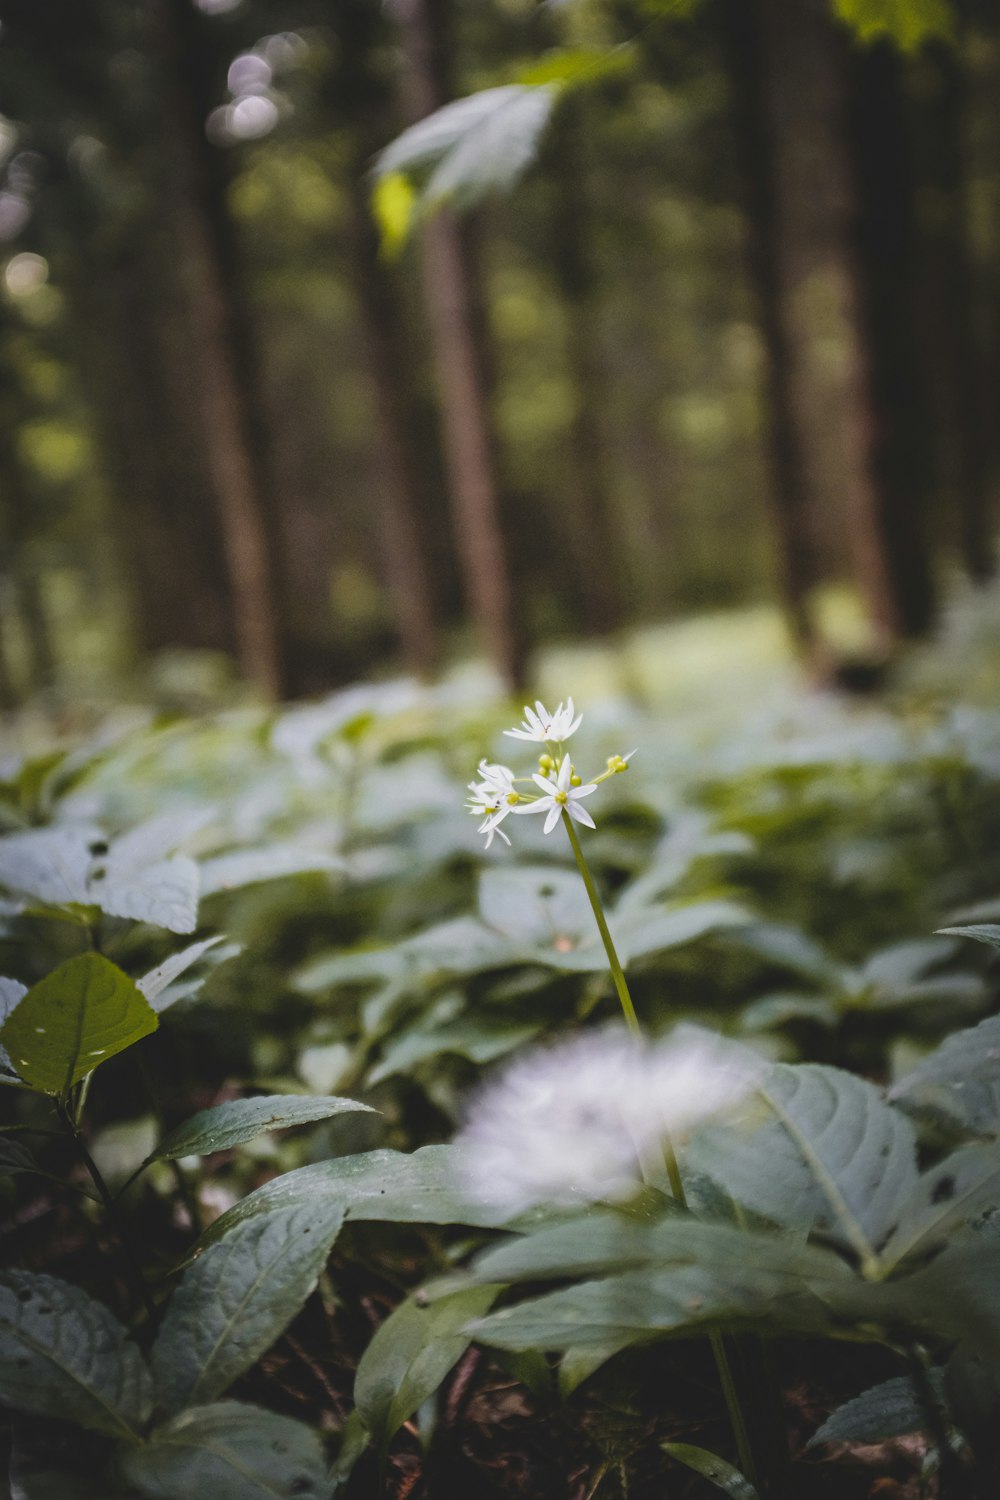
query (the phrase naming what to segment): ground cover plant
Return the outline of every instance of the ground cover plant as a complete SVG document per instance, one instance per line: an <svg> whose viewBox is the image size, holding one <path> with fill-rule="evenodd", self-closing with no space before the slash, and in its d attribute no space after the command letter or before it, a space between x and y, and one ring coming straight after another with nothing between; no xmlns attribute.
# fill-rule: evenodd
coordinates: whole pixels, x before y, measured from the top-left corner
<svg viewBox="0 0 1000 1500"><path fill-rule="evenodd" d="M0 1274L0 1377L11 1493L18 1496L344 1495L756 1495L994 1493L1000 1099L995 977L1000 931L1000 717L915 686L894 709L796 697L681 716L607 694L516 713L488 686L460 675L432 689L395 681L280 711L244 707L197 721L146 717L5 763L1 803L4 1271Z"/></svg>

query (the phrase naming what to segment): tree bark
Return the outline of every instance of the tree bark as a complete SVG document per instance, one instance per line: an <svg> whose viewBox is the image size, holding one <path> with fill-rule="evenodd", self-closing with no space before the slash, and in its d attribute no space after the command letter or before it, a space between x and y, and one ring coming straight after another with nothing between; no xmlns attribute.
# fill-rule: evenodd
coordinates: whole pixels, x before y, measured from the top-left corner
<svg viewBox="0 0 1000 1500"><path fill-rule="evenodd" d="M795 231L789 221L790 201L782 186L777 157L782 131L774 117L775 93L784 84L769 50L777 34L759 0L725 0L722 13L734 126L741 160L748 266L756 299L764 354L765 415L781 597L791 639L800 655L808 661L817 653L819 638L809 596L819 574L810 516L810 494L799 412L794 393L797 365L791 298L788 237Z"/></svg>
<svg viewBox="0 0 1000 1500"><path fill-rule="evenodd" d="M445 464L454 519L456 543L467 598L486 647L503 681L512 688L520 685L524 674L524 646L515 618L506 542L503 531L495 443L488 406L488 375L476 340L475 299L470 269L457 222L451 212L443 207L423 226L422 264L425 305L440 395ZM405 60L404 101L409 119L421 119L447 101L441 27L441 0L394 0L394 12L401 26Z"/></svg>
<svg viewBox="0 0 1000 1500"><path fill-rule="evenodd" d="M194 66L185 43L192 20L190 0L156 0L155 18L167 68L164 92L164 120L168 146L164 175L170 218L190 310L192 379L197 385L203 413L209 468L217 502L231 584L240 659L246 674L267 698L281 697L287 679L282 657L274 557L266 519L266 507L248 430L252 419L242 395L227 305L226 283L218 244L213 234L203 159L204 121L188 87Z"/></svg>
<svg viewBox="0 0 1000 1500"><path fill-rule="evenodd" d="M902 84L902 58L889 44L880 42L866 49L852 48L848 62L849 87L847 120L856 194L854 233L861 324L865 338L871 418L870 464L876 493L880 551L888 569L888 584L881 607L881 623L890 637L919 637L930 629L936 614L936 590L928 531L934 457L919 346L915 333L914 254L916 241L913 171Z"/></svg>

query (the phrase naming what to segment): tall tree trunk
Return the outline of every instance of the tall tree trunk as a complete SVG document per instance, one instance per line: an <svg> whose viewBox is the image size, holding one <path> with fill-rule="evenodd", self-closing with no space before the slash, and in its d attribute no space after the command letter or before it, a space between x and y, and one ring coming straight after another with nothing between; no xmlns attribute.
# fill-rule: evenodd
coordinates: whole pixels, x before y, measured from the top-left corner
<svg viewBox="0 0 1000 1500"><path fill-rule="evenodd" d="M602 635L622 623L621 551L609 513L609 474L603 427L609 399L599 345L599 304L594 267L588 256L588 219L582 163L576 144L582 124L579 108L561 121L555 189L555 213L552 264L566 312L566 352L575 401L570 433L570 449L573 507L568 517L569 541L587 628Z"/></svg>
<svg viewBox="0 0 1000 1500"><path fill-rule="evenodd" d="M249 433L252 417L243 398L227 302L226 280L210 211L211 192L204 169L204 120L188 86L197 64L190 54L191 0L156 0L155 18L167 69L164 93L164 120L167 145L164 179L169 213L190 309L192 378L197 384L203 411L209 467L218 506L234 604L235 626L243 668L262 693L271 698L280 697L285 687L272 541L268 531L265 502Z"/></svg>
<svg viewBox="0 0 1000 1500"><path fill-rule="evenodd" d="M936 593L928 530L934 458L918 341L915 334L914 263L915 238L913 173L902 84L902 58L889 44L880 42L866 49L853 48L849 60L848 132L856 191L855 243L861 325L864 331L871 407L871 469L876 491L881 551L888 565L889 586L882 623L893 636L916 637L926 633L935 619Z"/></svg>
<svg viewBox="0 0 1000 1500"><path fill-rule="evenodd" d="M359 300L375 397L378 424L379 500L382 511L381 539L387 577L405 659L419 675L430 676L438 657L438 643L429 572L419 517L419 489L401 374L403 355L399 334L401 320L394 287L378 256L378 235L368 207L365 165L371 154L366 150L350 175L354 218L352 244L355 289Z"/></svg>
<svg viewBox="0 0 1000 1500"><path fill-rule="evenodd" d="M788 238L795 230L788 217L792 206L783 188L777 155L786 121L775 119L776 93L784 84L771 51L777 35L761 0L725 0L722 13L735 133L741 156L749 272L756 299L765 358L764 378L771 493L778 551L781 595L791 637L800 654L808 660L818 652L818 631L808 596L817 579L817 562L810 518L810 494L800 420L794 390L797 368L791 298Z"/></svg>
<svg viewBox="0 0 1000 1500"><path fill-rule="evenodd" d="M919 300L929 393L934 407L934 429L951 438L945 478L957 505L959 552L967 575L976 583L989 582L996 570L993 503L995 449L989 422L990 396L986 347L978 332L982 326L974 269L970 258L967 153L967 76L963 48L942 43L925 49L919 60L921 88L920 95L921 156L926 165L920 198L926 205L920 228L925 246Z"/></svg>
<svg viewBox="0 0 1000 1500"><path fill-rule="evenodd" d="M467 598L487 649L502 679L512 688L520 684L524 674L523 641L515 620L507 551L502 524L496 454L488 403L488 378L476 337L474 288L458 224L449 209L438 210L423 228L423 283L429 330L440 393L444 452L455 525L456 542ZM422 118L447 101L441 28L443 0L394 0L393 10L401 26L405 58L404 92L407 115L414 120Z"/></svg>

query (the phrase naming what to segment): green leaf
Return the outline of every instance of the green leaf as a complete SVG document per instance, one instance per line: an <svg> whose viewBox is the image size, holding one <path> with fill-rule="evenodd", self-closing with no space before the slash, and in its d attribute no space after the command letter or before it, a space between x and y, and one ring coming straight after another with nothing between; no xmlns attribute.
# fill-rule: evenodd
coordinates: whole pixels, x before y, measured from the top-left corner
<svg viewBox="0 0 1000 1500"><path fill-rule="evenodd" d="M33 1087L45 1093L64 1096L72 1086L105 1061L157 1029L157 1016L131 979L101 954L85 953L65 962L29 990L4 1022L0 1037L21 1077Z"/></svg>
<svg viewBox="0 0 1000 1500"><path fill-rule="evenodd" d="M991 1017L974 1027L955 1033L892 1088L890 1098L908 1111L937 1117L971 1134L994 1135L1000 1132L1000 1017Z"/></svg>
<svg viewBox="0 0 1000 1500"><path fill-rule="evenodd" d="M329 1492L321 1443L315 1431L290 1418L253 1406L232 1401L189 1409L155 1430L145 1444L120 1451L117 1464L119 1476L143 1500L177 1500L183 1496L211 1496L211 1500L327 1500Z"/></svg>
<svg viewBox="0 0 1000 1500"><path fill-rule="evenodd" d="M540 58L518 67L516 71L516 83L534 87L550 84L566 87L595 83L607 78L616 78L629 73L635 65L635 52L628 43L609 49L587 48L553 49Z"/></svg>
<svg viewBox="0 0 1000 1500"><path fill-rule="evenodd" d="M921 1431L926 1420L912 1379L906 1375L882 1382L842 1405L828 1417L806 1445L810 1448L828 1442L868 1444ZM927 1373L937 1395L943 1399L943 1370L934 1368Z"/></svg>
<svg viewBox="0 0 1000 1500"><path fill-rule="evenodd" d="M683 1465L704 1477L734 1500L759 1500L758 1492L746 1477L736 1468L725 1460L703 1448L685 1443L663 1442L660 1446L663 1451Z"/></svg>
<svg viewBox="0 0 1000 1500"><path fill-rule="evenodd" d="M945 935L963 936L985 944L995 949L1000 949L1000 924L977 924L961 926L952 926L937 930L940 934Z"/></svg>
<svg viewBox="0 0 1000 1500"><path fill-rule="evenodd" d="M132 1439L148 1418L152 1408L152 1383L143 1359L124 1328L105 1307L71 1285L50 1276L15 1270L0 1273L0 1398L16 1409L68 1421L121 1438Z"/></svg>
<svg viewBox="0 0 1000 1500"><path fill-rule="evenodd" d="M446 200L465 208L489 193L510 189L533 159L559 93L554 85L528 86L515 84L491 88L449 103L406 130L378 156L375 169L378 177L399 173L429 172L423 196L431 205Z"/></svg>
<svg viewBox="0 0 1000 1500"><path fill-rule="evenodd" d="M351 1099L334 1096L284 1095L265 1095L228 1101L202 1110L172 1131L160 1143L149 1160L174 1159L191 1155L206 1155L244 1143L267 1131L286 1128L352 1112L376 1112L372 1107Z"/></svg>
<svg viewBox="0 0 1000 1500"><path fill-rule="evenodd" d="M187 856L180 855L151 865L117 880L108 877L102 880L91 878L90 897L108 914L148 923L180 934L192 932L197 925L199 890L198 866Z"/></svg>
<svg viewBox="0 0 1000 1500"><path fill-rule="evenodd" d="M161 1012L171 1003L170 990L178 978L224 940L221 934L190 945L169 957L136 981L138 988L157 1012Z"/></svg>
<svg viewBox="0 0 1000 1500"><path fill-rule="evenodd" d="M342 1206L327 1204L320 1208L279 1209L239 1225L208 1249L187 1270L172 1299L152 1352L152 1363L158 1399L169 1413L210 1401L220 1395L274 1343L314 1289L344 1218Z"/></svg>
<svg viewBox="0 0 1000 1500"><path fill-rule="evenodd" d="M687 1336L708 1327L849 1337L865 1322L896 1310L897 1302L890 1288L870 1285L853 1276L838 1255L812 1247L798 1247L785 1240L692 1220L677 1220L658 1225L660 1259L655 1264L580 1283L504 1309L477 1322L471 1329L477 1339L502 1348L561 1350L595 1348L605 1357L632 1344L669 1336ZM493 1272L503 1267L501 1260L488 1266Z"/></svg>
<svg viewBox="0 0 1000 1500"><path fill-rule="evenodd" d="M88 890L88 877L93 861L92 847L104 839L102 831L94 825L86 824L37 829L0 838L0 886L47 905L85 904L93 899Z"/></svg>
<svg viewBox="0 0 1000 1500"><path fill-rule="evenodd" d="M387 1222L458 1224L489 1228L510 1222L510 1216L482 1202L462 1187L461 1155L454 1146L436 1145L424 1147L409 1155L390 1150L380 1150L309 1165L287 1173L263 1185L224 1213L205 1232L200 1243L203 1247L222 1237L235 1225L272 1209L312 1205L319 1214L334 1203L343 1205L348 1219Z"/></svg>
<svg viewBox="0 0 1000 1500"><path fill-rule="evenodd" d="M954 40L955 27L954 14L947 0L833 0L834 12L837 18L849 26L862 44L869 45L883 39L889 39L905 53L915 52L929 40Z"/></svg>
<svg viewBox="0 0 1000 1500"><path fill-rule="evenodd" d="M915 1252L923 1254L946 1239L957 1225L968 1221L977 1210L995 1204L1000 1198L1000 1144L963 1146L922 1174L911 1197L902 1205L898 1224L880 1254L883 1271L889 1270Z"/></svg>
<svg viewBox="0 0 1000 1500"><path fill-rule="evenodd" d="M417 1298L409 1298L398 1306L381 1325L359 1361L355 1384L355 1403L375 1444L383 1451L394 1434L423 1401L433 1393L472 1341L464 1330L469 1321L485 1312L502 1289L497 1286L467 1287L424 1306Z"/></svg>
<svg viewBox="0 0 1000 1500"><path fill-rule="evenodd" d="M840 1070L812 1064L773 1067L755 1098L730 1123L710 1126L695 1137L685 1159L689 1167L715 1180L737 1201L777 1224L816 1229L850 1244L863 1263L872 1261L872 1249L894 1228L899 1212L917 1185L915 1136L909 1120L886 1103L872 1084Z"/></svg>
<svg viewBox="0 0 1000 1500"><path fill-rule="evenodd" d="M355 1466L368 1447L368 1434L359 1412L355 1408L350 1414L339 1433L340 1441L336 1458L330 1468L328 1476L332 1486L332 1495L337 1496L346 1485Z"/></svg>
<svg viewBox="0 0 1000 1500"><path fill-rule="evenodd" d="M568 1399L578 1387L582 1384L604 1364L628 1345L632 1341L628 1339L625 1343L590 1346L582 1348L569 1348L562 1357L559 1367L559 1390L563 1399Z"/></svg>
<svg viewBox="0 0 1000 1500"><path fill-rule="evenodd" d="M200 890L203 898L220 892L238 889L254 884L302 874L332 873L344 870L343 861L322 851L288 845L275 844L265 848L238 850L202 861L200 868Z"/></svg>

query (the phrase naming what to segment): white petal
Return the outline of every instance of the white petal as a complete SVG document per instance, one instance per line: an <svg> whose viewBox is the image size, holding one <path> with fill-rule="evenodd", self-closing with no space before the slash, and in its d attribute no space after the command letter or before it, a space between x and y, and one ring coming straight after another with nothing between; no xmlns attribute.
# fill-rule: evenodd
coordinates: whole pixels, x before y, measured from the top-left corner
<svg viewBox="0 0 1000 1500"><path fill-rule="evenodd" d="M597 828L589 813L586 809L581 808L577 803L571 801L567 805L567 809L570 815L577 821L591 828Z"/></svg>
<svg viewBox="0 0 1000 1500"><path fill-rule="evenodd" d="M537 732L527 731L520 728L516 728L508 731L503 731L504 736L516 738L520 740L532 742L537 742L545 736L540 736Z"/></svg>
<svg viewBox="0 0 1000 1500"><path fill-rule="evenodd" d="M570 785L570 780L572 772L571 760L569 754L565 754L560 764L557 779L557 789L562 792L568 792Z"/></svg>
<svg viewBox="0 0 1000 1500"><path fill-rule="evenodd" d="M588 796L597 789L597 784L593 783L576 788L569 789L569 797L574 800Z"/></svg>
<svg viewBox="0 0 1000 1500"><path fill-rule="evenodd" d="M550 809L543 830L545 834L549 834L559 822L562 810L562 805L554 803Z"/></svg>
<svg viewBox="0 0 1000 1500"><path fill-rule="evenodd" d="M547 796L553 796L561 789L557 782L551 778L547 778L539 773L533 773L532 778Z"/></svg>
<svg viewBox="0 0 1000 1500"><path fill-rule="evenodd" d="M520 803L514 806L511 810L516 814L526 814L537 813L545 810L552 805L552 797L544 797L533 801L529 803Z"/></svg>

